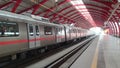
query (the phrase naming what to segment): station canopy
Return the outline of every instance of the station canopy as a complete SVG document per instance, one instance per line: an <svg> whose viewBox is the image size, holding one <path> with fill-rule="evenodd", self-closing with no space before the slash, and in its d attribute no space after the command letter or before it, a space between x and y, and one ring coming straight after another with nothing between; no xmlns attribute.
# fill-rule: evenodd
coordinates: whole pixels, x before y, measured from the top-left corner
<svg viewBox="0 0 120 68"><path fill-rule="evenodd" d="M49 18L51 22L55 22L63 24L73 24L78 27L86 28L90 28L95 26L102 27L104 26L105 21L107 21L111 14L113 9L114 9L116 4L119 1L115 0L0 0L0 9L3 10L19 14L29 15L31 14L44 17L47 18Z"/></svg>

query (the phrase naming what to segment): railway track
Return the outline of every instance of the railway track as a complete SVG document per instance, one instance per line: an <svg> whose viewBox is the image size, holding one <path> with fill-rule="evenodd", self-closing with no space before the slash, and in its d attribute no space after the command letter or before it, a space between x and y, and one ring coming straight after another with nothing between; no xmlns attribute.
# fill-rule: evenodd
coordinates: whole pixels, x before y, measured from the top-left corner
<svg viewBox="0 0 120 68"><path fill-rule="evenodd" d="M53 62L43 68L70 68L70 67L79 56L87 49L87 46L88 48L92 41L92 39L83 43L79 46L69 52L61 57L57 59Z"/></svg>
<svg viewBox="0 0 120 68"><path fill-rule="evenodd" d="M20 58L20 60L16 60L9 63L7 62L8 64L2 67L3 68L33 68L35 67L30 67L30 65L35 64L33 63L39 62L39 64L40 68L57 68L59 67L70 66L77 58L78 57L79 57L81 53L82 55L82 53L89 45L95 37L91 37L86 40L81 41L83 42L78 41L67 45L53 50L47 52L36 56L35 57L27 58L21 60ZM69 65L68 64L68 61L71 61L71 63L69 63ZM78 43L79 42L81 43ZM73 58L75 59L72 59Z"/></svg>

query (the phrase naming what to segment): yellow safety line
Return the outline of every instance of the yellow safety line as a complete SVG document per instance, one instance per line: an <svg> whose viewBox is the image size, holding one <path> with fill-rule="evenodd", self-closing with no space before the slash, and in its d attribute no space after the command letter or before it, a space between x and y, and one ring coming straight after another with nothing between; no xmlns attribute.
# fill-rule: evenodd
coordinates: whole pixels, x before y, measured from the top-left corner
<svg viewBox="0 0 120 68"><path fill-rule="evenodd" d="M97 68L97 66L98 54L99 49L98 48L98 44L94 55L94 57L92 63L91 68Z"/></svg>

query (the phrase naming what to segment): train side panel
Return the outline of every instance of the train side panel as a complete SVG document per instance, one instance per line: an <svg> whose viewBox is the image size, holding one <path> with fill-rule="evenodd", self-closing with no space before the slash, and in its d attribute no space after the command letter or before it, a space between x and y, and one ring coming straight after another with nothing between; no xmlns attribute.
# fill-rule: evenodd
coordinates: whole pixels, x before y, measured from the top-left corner
<svg viewBox="0 0 120 68"><path fill-rule="evenodd" d="M40 29L40 33L41 41L41 46L43 47L49 45L55 44L56 43L55 32L54 26L43 25L39 25Z"/></svg>
<svg viewBox="0 0 120 68"><path fill-rule="evenodd" d="M65 38L66 36L66 41L72 40L70 38L71 36L70 31L70 27L64 25L65 29L65 36L66 34Z"/></svg>
<svg viewBox="0 0 120 68"><path fill-rule="evenodd" d="M13 53L13 54L20 51L28 49L28 42L27 29L26 24L21 22L17 23L11 22L5 21L7 22L0 22L0 24L4 23L4 25L3 26L1 24L0 28L3 29L2 27L3 27L4 27L5 33L3 34L0 33L0 57L5 55L9 55L9 54ZM1 30L0 30L1 33L3 31Z"/></svg>
<svg viewBox="0 0 120 68"><path fill-rule="evenodd" d="M65 42L65 36L66 38L65 33L64 26L60 26L62 27L55 27L56 31L55 29L56 39L56 43L60 43Z"/></svg>

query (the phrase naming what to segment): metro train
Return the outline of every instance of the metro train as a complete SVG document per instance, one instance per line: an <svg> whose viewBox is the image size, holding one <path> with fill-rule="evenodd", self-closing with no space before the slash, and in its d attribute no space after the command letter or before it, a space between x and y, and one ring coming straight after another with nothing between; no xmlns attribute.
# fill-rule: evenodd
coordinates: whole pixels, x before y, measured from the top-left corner
<svg viewBox="0 0 120 68"><path fill-rule="evenodd" d="M55 44L63 43L66 42L70 42L68 41L73 40L80 39L81 37L85 37L93 35L93 33L88 34L87 32L88 30L76 27L74 27L66 25L50 23L48 19L42 17L34 16L29 16L21 15L5 11L0 10L0 57L9 56L13 57L14 56L19 53L23 53L32 50L37 49L47 49L49 47L54 45ZM42 51L44 50L40 50Z"/></svg>

